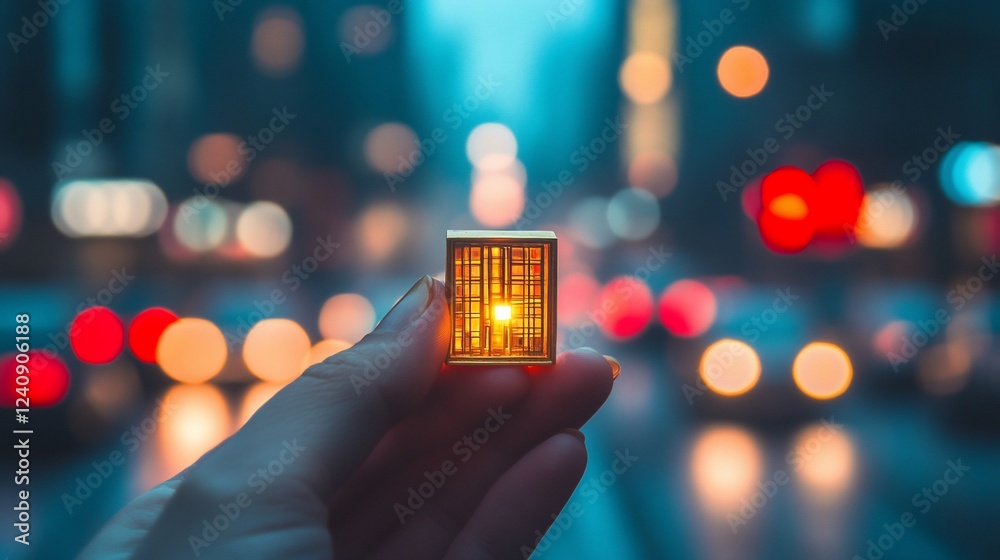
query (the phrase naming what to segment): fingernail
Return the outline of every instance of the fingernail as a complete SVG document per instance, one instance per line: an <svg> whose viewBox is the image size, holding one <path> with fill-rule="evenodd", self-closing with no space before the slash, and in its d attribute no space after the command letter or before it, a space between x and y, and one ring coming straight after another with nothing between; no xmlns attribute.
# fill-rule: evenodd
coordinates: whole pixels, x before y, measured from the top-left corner
<svg viewBox="0 0 1000 560"><path fill-rule="evenodd" d="M561 432L570 435L578 439L580 442L585 444L585 438L584 434L580 431L576 429L566 429Z"/></svg>
<svg viewBox="0 0 1000 560"><path fill-rule="evenodd" d="M430 300L430 291L432 280L430 276L424 276L415 283L381 320L373 332L400 332L409 327L428 307Z"/></svg>
<svg viewBox="0 0 1000 560"><path fill-rule="evenodd" d="M603 355L603 356L610 366L613 380L617 378L621 371L621 366L617 359L609 355Z"/></svg>

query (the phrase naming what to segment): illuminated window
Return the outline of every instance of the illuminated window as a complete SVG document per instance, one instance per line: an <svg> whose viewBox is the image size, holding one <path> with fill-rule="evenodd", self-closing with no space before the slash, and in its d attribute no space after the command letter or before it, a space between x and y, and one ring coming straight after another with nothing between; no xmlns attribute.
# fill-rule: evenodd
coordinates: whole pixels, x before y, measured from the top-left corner
<svg viewBox="0 0 1000 560"><path fill-rule="evenodd" d="M479 364L513 363L518 364L551 364L555 362L556 240L554 233L542 231L483 231L449 230L447 234L447 252L449 264L445 272L452 315L452 332L448 363Z"/></svg>

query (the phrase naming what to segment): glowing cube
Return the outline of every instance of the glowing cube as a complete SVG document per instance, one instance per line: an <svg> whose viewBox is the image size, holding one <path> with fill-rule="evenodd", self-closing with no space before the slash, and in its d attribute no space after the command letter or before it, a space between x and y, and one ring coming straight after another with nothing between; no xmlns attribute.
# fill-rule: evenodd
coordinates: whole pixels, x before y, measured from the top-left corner
<svg viewBox="0 0 1000 560"><path fill-rule="evenodd" d="M552 231L493 231L449 230L447 234L447 257L446 282L451 310L451 340L447 362L455 364L552 364L555 360L556 318L556 262L557 240Z"/></svg>

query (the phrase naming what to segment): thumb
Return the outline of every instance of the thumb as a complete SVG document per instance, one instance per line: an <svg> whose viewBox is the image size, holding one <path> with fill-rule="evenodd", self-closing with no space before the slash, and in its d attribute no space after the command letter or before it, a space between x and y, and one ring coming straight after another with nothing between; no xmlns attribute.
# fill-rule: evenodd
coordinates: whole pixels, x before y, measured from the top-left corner
<svg viewBox="0 0 1000 560"><path fill-rule="evenodd" d="M293 483L304 483L321 498L328 498L363 461L387 431L414 408L428 392L441 368L448 345L448 308L443 284L425 275L395 305L372 332L354 346L308 368L300 377L280 391L260 408L243 428L196 463L188 476L235 477L237 481L245 481L247 475L277 459L285 464L281 478Z"/></svg>

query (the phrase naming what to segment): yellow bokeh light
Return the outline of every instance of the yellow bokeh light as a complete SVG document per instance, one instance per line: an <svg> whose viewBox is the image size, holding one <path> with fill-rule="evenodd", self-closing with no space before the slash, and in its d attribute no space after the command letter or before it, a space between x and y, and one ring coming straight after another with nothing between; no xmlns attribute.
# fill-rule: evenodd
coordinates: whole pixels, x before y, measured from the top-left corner
<svg viewBox="0 0 1000 560"><path fill-rule="evenodd" d="M507 305L496 305L494 308L494 318L498 320L506 321L511 319L511 306Z"/></svg>
<svg viewBox="0 0 1000 560"><path fill-rule="evenodd" d="M314 365L322 362L327 358L336 354L352 346L352 344L341 340L329 339L318 341L311 349L308 359L308 365Z"/></svg>
<svg viewBox="0 0 1000 560"><path fill-rule="evenodd" d="M186 383L199 383L209 380L220 372L224 366L228 355L228 351L225 339L218 327L208 320L197 318L182 318L166 327L157 345L156 360L166 375L178 381Z"/></svg>
<svg viewBox="0 0 1000 560"><path fill-rule="evenodd" d="M713 426L700 434L692 450L690 466L690 476L700 504L709 512L721 515L739 507L740 500L745 498L754 491L756 484L761 480L763 459L759 445L747 431L734 426Z"/></svg>
<svg viewBox="0 0 1000 560"><path fill-rule="evenodd" d="M752 347L741 341L730 339L723 339L713 344L706 349L702 357L699 368L699 374L706 385L713 391L722 395L733 396L742 394L750 390L757 382L761 373L761 364L758 356Z"/></svg>
<svg viewBox="0 0 1000 560"><path fill-rule="evenodd" d="M769 67L765 58L758 50L745 46L735 46L726 51L719 60L717 71L717 75L721 85L727 92L736 97L744 98L753 96L761 92L767 83L769 75Z"/></svg>
<svg viewBox="0 0 1000 560"><path fill-rule="evenodd" d="M334 295L326 301L321 309L319 319L319 330L324 338L341 340L351 343L359 341L375 326L375 312L370 302L363 296L351 293Z"/></svg>
<svg viewBox="0 0 1000 560"><path fill-rule="evenodd" d="M823 400L835 398L845 392L850 385L853 375L853 368L848 354L841 348L834 344L823 342L815 342L807 345L798 353L793 364L793 378L795 383L804 394L816 399Z"/></svg>
<svg viewBox="0 0 1000 560"><path fill-rule="evenodd" d="M803 485L813 492L813 497L836 497L849 488L853 479L855 467L855 456L853 442L849 436L833 424L820 423L807 426L796 436L793 450L787 456L788 462L794 469Z"/></svg>
<svg viewBox="0 0 1000 560"><path fill-rule="evenodd" d="M859 243L867 247L885 249L900 247L913 237L917 224L917 215L915 206L908 194L890 185L882 184L865 195L855 230L855 234Z"/></svg>
<svg viewBox="0 0 1000 560"><path fill-rule="evenodd" d="M188 466L231 434L233 430L230 410L221 392L213 385L182 385L173 387L164 396L159 419L162 427L156 432L157 450L159 454L158 467L162 469L161 478L171 476Z"/></svg>
<svg viewBox="0 0 1000 560"><path fill-rule="evenodd" d="M619 80L622 90L634 103L647 104L654 103L662 99L669 89L671 84L671 72L666 60L663 56L652 52L637 52L630 55L625 61L620 69Z"/></svg>
<svg viewBox="0 0 1000 560"><path fill-rule="evenodd" d="M251 373L262 380L273 382L287 382L298 376L306 367L311 348L309 337L305 330L297 323L288 319L264 319L255 324L247 335L243 348L243 359Z"/></svg>

